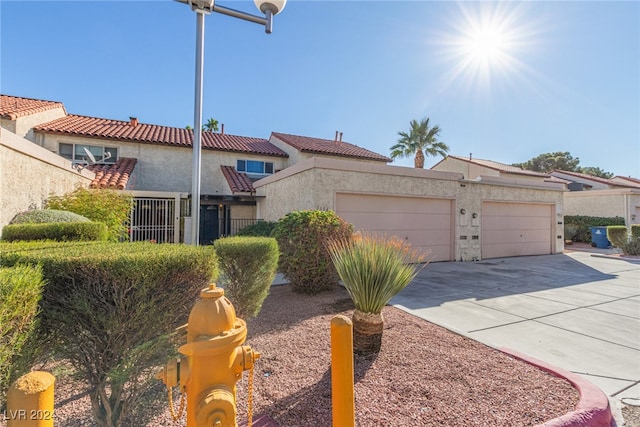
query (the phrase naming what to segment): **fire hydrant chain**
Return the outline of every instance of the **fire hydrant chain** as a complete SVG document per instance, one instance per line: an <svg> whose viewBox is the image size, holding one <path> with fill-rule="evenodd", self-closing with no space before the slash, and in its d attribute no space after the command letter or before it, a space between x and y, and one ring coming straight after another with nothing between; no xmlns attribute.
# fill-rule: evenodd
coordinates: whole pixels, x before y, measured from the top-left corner
<svg viewBox="0 0 640 427"><path fill-rule="evenodd" d="M247 427L252 427L253 407L253 388L254 370L253 365L249 371L248 390L248 416Z"/></svg>
<svg viewBox="0 0 640 427"><path fill-rule="evenodd" d="M168 395L169 407L170 413L174 421L177 422L181 419L185 408L185 397L186 393L182 390L180 401L179 409L177 415L175 411L172 393L172 387L167 386L168 391Z"/></svg>

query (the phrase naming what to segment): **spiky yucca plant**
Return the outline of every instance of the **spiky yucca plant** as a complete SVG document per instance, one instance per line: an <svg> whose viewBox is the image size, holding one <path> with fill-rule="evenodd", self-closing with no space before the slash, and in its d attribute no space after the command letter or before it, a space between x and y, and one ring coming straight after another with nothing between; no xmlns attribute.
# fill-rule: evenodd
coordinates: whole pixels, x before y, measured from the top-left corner
<svg viewBox="0 0 640 427"><path fill-rule="evenodd" d="M354 303L355 309L353 316L354 336L354 348L357 353L366 354L378 352L380 348L384 321L381 311L390 299L407 286L427 264L426 255L411 247L410 244L398 238L365 234L348 241L344 240L330 241L328 247L332 260L339 275Z"/></svg>

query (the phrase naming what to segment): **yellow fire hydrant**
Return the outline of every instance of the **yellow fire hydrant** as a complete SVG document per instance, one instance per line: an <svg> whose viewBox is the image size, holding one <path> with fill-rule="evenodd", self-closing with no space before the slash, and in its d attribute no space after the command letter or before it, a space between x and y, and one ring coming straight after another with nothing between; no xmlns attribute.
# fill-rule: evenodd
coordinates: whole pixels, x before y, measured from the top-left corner
<svg viewBox="0 0 640 427"><path fill-rule="evenodd" d="M237 317L233 305L224 295L224 290L211 283L208 288L203 289L200 294L201 298L191 310L187 327L187 343L179 347L179 352L183 355L179 361L170 361L156 377L161 380L169 387L179 385L186 397L187 427L209 426L224 427L236 427L236 383L241 377L243 371L252 369L260 354L247 346L243 346L247 333L246 323Z"/></svg>

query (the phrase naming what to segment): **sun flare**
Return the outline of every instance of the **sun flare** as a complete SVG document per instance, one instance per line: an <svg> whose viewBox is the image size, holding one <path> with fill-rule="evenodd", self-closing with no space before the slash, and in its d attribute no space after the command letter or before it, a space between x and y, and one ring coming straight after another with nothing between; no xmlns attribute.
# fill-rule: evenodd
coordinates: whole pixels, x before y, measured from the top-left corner
<svg viewBox="0 0 640 427"><path fill-rule="evenodd" d="M435 44L439 46L443 62L450 64L450 71L443 77L440 87L442 91L456 82L470 87L475 91L483 91L495 84L504 84L520 77L526 72L527 67L522 59L536 32L535 25L530 19L525 19L525 5L506 2L479 2L477 3L459 3L455 14L449 18L450 28L438 35Z"/></svg>

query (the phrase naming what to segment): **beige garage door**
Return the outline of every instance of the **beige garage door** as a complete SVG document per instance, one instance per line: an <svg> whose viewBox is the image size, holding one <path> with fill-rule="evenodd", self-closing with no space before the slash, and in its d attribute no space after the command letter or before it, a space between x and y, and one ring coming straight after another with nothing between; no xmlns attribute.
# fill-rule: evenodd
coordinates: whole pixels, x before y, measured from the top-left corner
<svg viewBox="0 0 640 427"><path fill-rule="evenodd" d="M452 242L452 200L437 199L338 193L336 197L336 213L345 220L353 224L356 230L361 230L389 235L394 235L409 241L412 246L424 250L430 250L429 258L433 261L448 261L453 259Z"/></svg>
<svg viewBox="0 0 640 427"><path fill-rule="evenodd" d="M482 208L481 235L482 259L490 258L546 254L552 254L552 205L494 202L484 202Z"/></svg>

